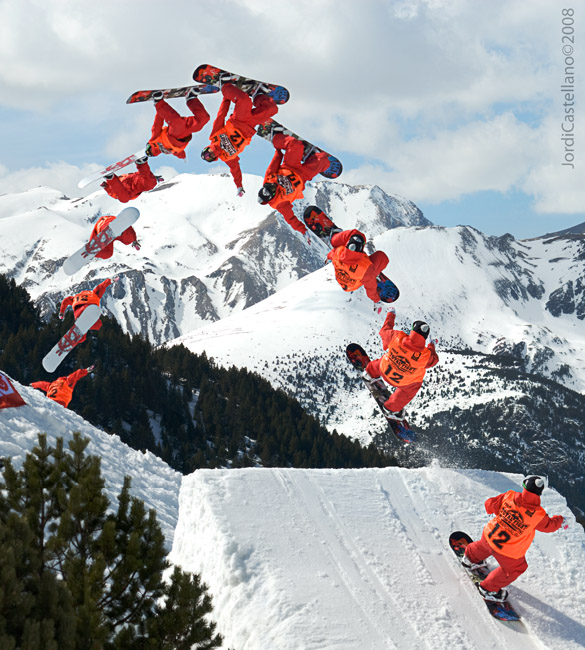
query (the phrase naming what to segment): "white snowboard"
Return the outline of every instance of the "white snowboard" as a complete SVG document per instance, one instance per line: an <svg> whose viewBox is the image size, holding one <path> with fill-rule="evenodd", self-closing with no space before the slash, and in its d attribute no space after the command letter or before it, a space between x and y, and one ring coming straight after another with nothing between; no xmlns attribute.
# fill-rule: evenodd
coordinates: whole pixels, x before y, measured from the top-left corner
<svg viewBox="0 0 585 650"><path fill-rule="evenodd" d="M102 170L92 173L78 182L78 187L83 188L92 183L101 180L107 174L123 168L135 162L139 158L146 156L145 149L130 155L122 160L114 163Z"/></svg>
<svg viewBox="0 0 585 650"><path fill-rule="evenodd" d="M83 310L80 316L69 330L43 359L42 364L44 368L47 372L54 372L61 362L78 343L79 341L99 319L101 315L101 309L96 305L90 305Z"/></svg>
<svg viewBox="0 0 585 650"><path fill-rule="evenodd" d="M108 225L107 229L97 234L96 236L65 260L63 267L64 272L68 275L72 275L79 270L102 250L119 236L137 221L140 215L138 209L131 207L127 207L121 211L119 215Z"/></svg>

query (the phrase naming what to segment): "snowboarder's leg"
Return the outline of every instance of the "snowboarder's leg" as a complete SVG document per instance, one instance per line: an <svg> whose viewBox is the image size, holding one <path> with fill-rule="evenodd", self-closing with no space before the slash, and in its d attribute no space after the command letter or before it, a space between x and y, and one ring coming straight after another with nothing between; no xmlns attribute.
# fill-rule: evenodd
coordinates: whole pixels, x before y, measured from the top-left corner
<svg viewBox="0 0 585 650"><path fill-rule="evenodd" d="M388 256L382 251L375 251L369 258L374 268L375 275L377 276L388 265L389 261Z"/></svg>
<svg viewBox="0 0 585 650"><path fill-rule="evenodd" d="M396 413L401 411L415 396L422 385L422 382L415 383L400 387L395 388L393 393L384 405L388 410Z"/></svg>
<svg viewBox="0 0 585 650"><path fill-rule="evenodd" d="M196 97L187 101L187 106L192 113L194 117L189 117L185 118L186 126L189 129L190 133L195 133L202 129L210 119L209 114L199 99Z"/></svg>
<svg viewBox="0 0 585 650"><path fill-rule="evenodd" d="M304 150L304 146L302 142L290 136L285 136L282 134L276 134L273 139L273 144L276 148L285 150L282 162L283 166L295 168L300 168Z"/></svg>
<svg viewBox="0 0 585 650"><path fill-rule="evenodd" d="M502 588L506 587L518 578L521 574L525 572L528 567L525 557L519 558L510 558L499 554L491 553L501 566L490 572L487 578L480 583L483 589L492 592L497 592Z"/></svg>
<svg viewBox="0 0 585 650"><path fill-rule="evenodd" d="M131 198L130 194L124 184L116 174L114 177L104 182L102 186L109 195L123 203L128 202Z"/></svg>
<svg viewBox="0 0 585 650"><path fill-rule="evenodd" d="M191 133L186 127L185 123L187 119L182 116L163 99L155 104L155 108L158 116L162 117L168 125L168 133L173 137L180 139L188 137Z"/></svg>
<svg viewBox="0 0 585 650"><path fill-rule="evenodd" d="M311 180L318 174L328 169L330 165L329 157L327 153L322 152L318 152L310 155L303 165L302 168L305 181Z"/></svg>
<svg viewBox="0 0 585 650"><path fill-rule="evenodd" d="M236 121L250 122L252 118L252 113L251 113L253 106L251 98L243 91L230 83L228 83L222 86L221 91L224 97L235 103L235 105L232 116Z"/></svg>
<svg viewBox="0 0 585 650"><path fill-rule="evenodd" d="M114 241L119 241L125 245L130 245L137 240L136 232L133 227L129 227Z"/></svg>

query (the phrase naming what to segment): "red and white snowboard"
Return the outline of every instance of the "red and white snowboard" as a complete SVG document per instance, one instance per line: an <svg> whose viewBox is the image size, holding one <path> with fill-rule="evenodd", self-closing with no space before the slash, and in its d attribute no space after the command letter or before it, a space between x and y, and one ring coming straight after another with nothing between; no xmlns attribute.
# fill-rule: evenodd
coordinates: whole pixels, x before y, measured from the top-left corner
<svg viewBox="0 0 585 650"><path fill-rule="evenodd" d="M99 319L101 315L101 309L96 305L88 305L83 311L72 327L68 331L43 359L42 362L43 368L48 372L54 372L63 360L73 349L78 344L81 339Z"/></svg>
<svg viewBox="0 0 585 650"><path fill-rule="evenodd" d="M69 257L65 261L63 265L64 272L68 275L72 275L79 270L102 250L111 243L138 220L140 214L137 208L131 207L127 207L109 224L107 228L98 234Z"/></svg>
<svg viewBox="0 0 585 650"><path fill-rule="evenodd" d="M84 178L78 182L78 187L81 189L94 182L100 181L102 179L109 173L113 173L133 163L138 159L146 156L147 155L144 149L140 151L130 155L127 157L110 165L104 169L93 173Z"/></svg>

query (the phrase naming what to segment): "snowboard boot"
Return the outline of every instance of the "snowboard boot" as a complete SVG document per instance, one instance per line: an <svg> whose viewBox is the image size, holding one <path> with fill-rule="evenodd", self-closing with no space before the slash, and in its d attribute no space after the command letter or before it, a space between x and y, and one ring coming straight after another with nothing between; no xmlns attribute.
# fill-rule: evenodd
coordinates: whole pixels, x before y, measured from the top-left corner
<svg viewBox="0 0 585 650"><path fill-rule="evenodd" d="M496 602L505 602L508 598L508 591L503 588L496 592L488 591L483 588L480 583L477 586L480 594L484 599Z"/></svg>
<svg viewBox="0 0 585 650"><path fill-rule="evenodd" d="M137 164L135 165L141 165L147 163L148 159L148 158L146 155L136 159L135 163Z"/></svg>
<svg viewBox="0 0 585 650"><path fill-rule="evenodd" d="M105 174L104 177L107 180L112 180L114 178L114 174L112 171L111 173Z"/></svg>
<svg viewBox="0 0 585 650"><path fill-rule="evenodd" d="M191 87L186 96L186 101L188 101L195 98L199 96L199 92L197 87L193 86L195 87Z"/></svg>
<svg viewBox="0 0 585 650"><path fill-rule="evenodd" d="M366 369L365 368L362 374L362 378L369 384L374 384L381 380L381 377L375 377L375 378L370 375Z"/></svg>
<svg viewBox="0 0 585 650"><path fill-rule="evenodd" d="M395 412L391 411L384 406L383 405L382 409L385 416L389 419L400 421L404 419L405 417L405 410L403 409L399 410L401 411Z"/></svg>
<svg viewBox="0 0 585 650"><path fill-rule="evenodd" d="M460 560L461 564L465 569L469 571L473 571L479 569L488 569L487 565L485 561L479 563L475 563L471 562L467 556L463 555Z"/></svg>
<svg viewBox="0 0 585 650"><path fill-rule="evenodd" d="M164 95L163 91L158 91L152 94L152 100L156 103L164 99Z"/></svg>

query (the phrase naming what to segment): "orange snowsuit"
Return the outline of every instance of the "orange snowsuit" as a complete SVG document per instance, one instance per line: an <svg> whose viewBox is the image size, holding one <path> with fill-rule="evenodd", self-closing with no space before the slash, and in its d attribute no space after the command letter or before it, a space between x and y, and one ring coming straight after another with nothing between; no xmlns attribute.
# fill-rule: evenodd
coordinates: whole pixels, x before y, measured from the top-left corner
<svg viewBox="0 0 585 650"><path fill-rule="evenodd" d="M307 227L293 214L292 203L297 199L302 198L306 182L310 181L319 173L326 170L329 166L328 154L321 152L312 153L303 164L302 160L304 153L304 145L300 140L278 133L272 138L272 143L276 150L272 160L265 174L264 183L273 183L277 185L276 195L268 204L282 214L286 222L295 230L304 234Z"/></svg>
<svg viewBox="0 0 585 650"><path fill-rule="evenodd" d="M148 162L136 165L138 171L120 176L116 175L111 179L105 181L102 186L109 195L123 203L126 203L137 198L142 193L153 189L157 183L157 179L150 169Z"/></svg>
<svg viewBox="0 0 585 650"><path fill-rule="evenodd" d="M86 290L82 291L74 296L68 296L62 301L60 309L60 315L63 316L68 307L71 306L73 310L75 319L77 319L84 309L91 304L99 305L102 297L107 289L111 284L112 280L108 278L97 286L92 291ZM89 330L99 330L102 326L101 320L98 320ZM85 342L86 337L85 334L79 343Z"/></svg>
<svg viewBox="0 0 585 650"><path fill-rule="evenodd" d="M210 148L217 157L228 165L236 187L242 187L242 175L239 163L239 155L250 142L255 133L255 127L266 122L278 112L278 107L271 97L263 94L256 97L254 101L243 91L230 83L226 83L221 88L223 99L212 127L210 138ZM232 101L235 105L232 114L226 123L226 118Z"/></svg>
<svg viewBox="0 0 585 650"><path fill-rule="evenodd" d="M540 496L524 489L521 493L513 490L485 500L486 513L496 515L484 528L481 539L468 545L465 553L471 562L480 563L491 555L497 560L500 566L489 574L481 584L484 589L495 592L511 583L528 568L525 555L535 536L536 531L548 533L554 532L560 528L563 522L563 517L559 515L550 518L540 504Z"/></svg>
<svg viewBox="0 0 585 650"><path fill-rule="evenodd" d="M422 385L426 370L436 365L439 359L432 342L427 345L424 337L413 330L408 334L399 330L394 330L395 316L394 312L389 312L379 333L382 339L383 346L386 352L381 358L371 361L366 368L367 372L373 377L381 376L389 384L396 389L385 403L385 407L391 411L398 412L412 400Z"/></svg>
<svg viewBox="0 0 585 650"><path fill-rule="evenodd" d="M116 217L112 215L103 215L94 226L90 238L91 239L106 229L108 226ZM132 226L131 226L113 241L119 241L125 245L129 245L136 241L137 238L136 233ZM113 249L113 242L102 249L95 257L103 259L108 259L112 257L114 248Z"/></svg>
<svg viewBox="0 0 585 650"><path fill-rule="evenodd" d="M62 376L52 382L40 381L31 383L31 387L44 391L49 398L67 408L73 396L73 390L77 382L82 378L88 375L88 370L83 368L67 376Z"/></svg>
<svg viewBox="0 0 585 650"><path fill-rule="evenodd" d="M149 155L155 156L161 153L172 154L182 159L186 158L185 149L192 138L192 134L201 130L210 119L209 115L200 100L196 97L187 101L187 106L194 116L183 117L163 99L155 103L156 116L153 124L151 138L148 143L150 147ZM163 126L166 120L168 126Z"/></svg>
<svg viewBox="0 0 585 650"><path fill-rule="evenodd" d="M353 235L360 235L365 241L365 237L357 228L336 233L331 238L332 249L326 257L331 260L334 266L336 279L344 291L352 292L363 286L368 297L375 302L379 302L380 298L377 286L377 277L389 262L387 255L381 251L377 251L370 256L363 252L351 251L345 247Z"/></svg>

